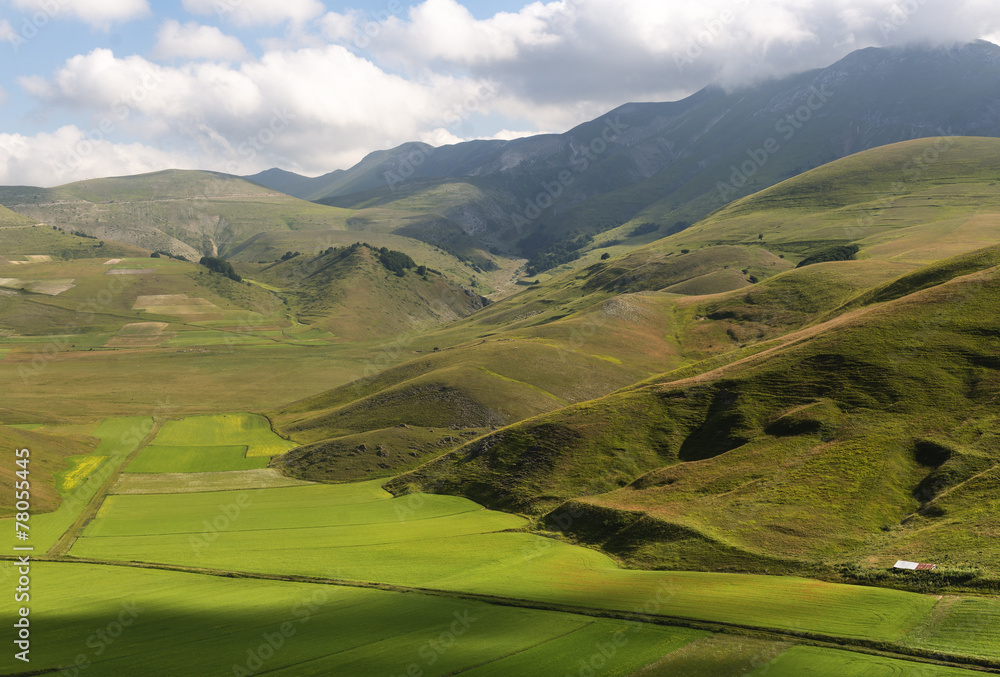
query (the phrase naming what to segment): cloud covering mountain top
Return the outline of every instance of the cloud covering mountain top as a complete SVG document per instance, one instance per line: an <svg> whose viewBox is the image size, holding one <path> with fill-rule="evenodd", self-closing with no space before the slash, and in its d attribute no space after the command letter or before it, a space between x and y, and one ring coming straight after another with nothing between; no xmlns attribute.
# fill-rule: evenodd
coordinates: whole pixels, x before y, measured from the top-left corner
<svg viewBox="0 0 1000 677"><path fill-rule="evenodd" d="M76 0L9 0L5 19L0 20L0 41L9 43L15 58L0 80L0 182L52 185L83 178L175 167L250 173L275 165L312 175L351 165L372 150L416 139L436 145L472 138L508 138L541 131L561 131L627 101L678 99L714 82L730 88L831 63L857 48L915 42L946 44L1000 34L1000 17L987 2L855 0L833 3L805 0L707 0L697 3L643 0L567 0L529 3L513 10L498 4L433 0L411 5L396 0L335 10L317 0L184 0L182 9L139 0L86 3Z"/></svg>

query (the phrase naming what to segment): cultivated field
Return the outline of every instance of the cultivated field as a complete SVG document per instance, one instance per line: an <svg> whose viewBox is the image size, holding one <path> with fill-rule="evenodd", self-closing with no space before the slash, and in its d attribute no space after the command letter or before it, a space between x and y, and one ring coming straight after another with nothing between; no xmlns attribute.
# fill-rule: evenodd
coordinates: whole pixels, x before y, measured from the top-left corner
<svg viewBox="0 0 1000 677"><path fill-rule="evenodd" d="M210 523L226 510L218 494L110 496L70 553L79 557L131 560L260 573L327 577L332 567L342 579L526 599L541 603L629 611L648 607L653 612L677 617L899 643L927 618L938 601L932 596L875 588L832 584L801 578L689 572L625 571L599 552L517 531L528 523L520 517L481 509L475 504L457 497L420 495L391 499L373 482L366 483L251 490L224 499L234 506L209 546L196 547Z"/></svg>

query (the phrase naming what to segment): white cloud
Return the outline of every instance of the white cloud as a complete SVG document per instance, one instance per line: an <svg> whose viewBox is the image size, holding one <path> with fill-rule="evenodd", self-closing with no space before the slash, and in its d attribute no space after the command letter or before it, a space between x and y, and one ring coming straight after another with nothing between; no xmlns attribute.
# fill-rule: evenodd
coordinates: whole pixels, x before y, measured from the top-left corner
<svg viewBox="0 0 1000 677"><path fill-rule="evenodd" d="M300 24L315 18L324 12L325 8L318 0L183 0L184 8L194 14L214 16L219 19L230 21L239 25L274 25L289 21L293 23Z"/></svg>
<svg viewBox="0 0 1000 677"><path fill-rule="evenodd" d="M323 36L330 41L342 44L355 38L360 34L357 27L363 20L362 16L359 12L353 11L345 14L330 12L323 16L319 21Z"/></svg>
<svg viewBox="0 0 1000 677"><path fill-rule="evenodd" d="M540 46L557 46L566 36L555 30L568 17L566 3L558 2L545 5L538 2L530 4L517 13L501 12L485 20L477 20L467 8L455 0L427 0L412 9L407 23L393 16L384 21L380 34L375 36L380 46L392 45L393 50L421 60L442 60L455 63L466 64L512 59L524 50Z"/></svg>
<svg viewBox="0 0 1000 677"><path fill-rule="evenodd" d="M146 0L12 0L13 5L27 14L30 13L36 27L40 26L38 16L43 16L47 19L68 15L97 28L108 29L111 23L131 20L150 14L150 7Z"/></svg>
<svg viewBox="0 0 1000 677"><path fill-rule="evenodd" d="M166 68L136 56L121 59L103 48L69 60L50 78L21 78L22 87L46 106L69 109L90 117L90 130L112 128L104 137L111 139L138 137L148 143L170 145L202 158L204 168L236 172L253 172L276 164L316 173L355 162L372 150L414 140L425 130L448 126L470 116L488 88L472 79L430 75L415 81L385 72L341 46L270 52L261 59L234 65L204 62Z"/></svg>
<svg viewBox="0 0 1000 677"><path fill-rule="evenodd" d="M952 4L890 0L700 0L696 4L679 0L559 0L526 4L522 9L478 19L466 9L469 0L426 0L406 10L406 3L386 2L375 12L347 9L330 13L316 0L183 0L187 10L242 25L271 24L277 28L256 30L264 55L250 58L239 41L214 27L168 20L161 26L155 56L173 60L166 66L136 56L118 57L105 48L68 59L54 74L18 78L21 88L45 106L78 114L77 127L90 131L113 127L104 137L117 150L138 139L138 156L151 163L155 146L196 159L203 168L247 172L277 165L312 174L350 165L372 150L420 139L437 145L472 137L515 138L536 129L564 130L628 101L677 100L714 81L732 86L830 64L855 49L923 40L939 44L986 35L1000 38L1000 16L986 0L957 0ZM145 7L145 0L110 0L108 8ZM15 29L0 22L0 39ZM85 7L80 0L63 0L67 7Z"/></svg>
<svg viewBox="0 0 1000 677"><path fill-rule="evenodd" d="M219 61L239 61L247 55L246 49L237 37L226 35L217 27L201 25L192 22L182 25L177 20L166 20L157 34L158 41L153 53L157 59L203 59Z"/></svg>
<svg viewBox="0 0 1000 677"><path fill-rule="evenodd" d="M168 168L198 168L199 160L136 143L126 144L114 144L109 141L90 141L85 131L73 126L64 126L54 132L28 136L17 134L0 134L0 184L8 185L17 184L23 185L52 186L83 179L136 174Z"/></svg>
<svg viewBox="0 0 1000 677"><path fill-rule="evenodd" d="M691 93L712 82L733 86L828 65L856 49L920 41L942 44L1000 30L1000 16L989 2L962 0L952 3L901 3L896 0L841 0L832 4L808 0L702 0L698 2L633 0L567 0L529 3L518 12L477 19L457 0L426 0L404 17L391 17L376 26L363 46L378 65L408 73L456 71L497 80L503 93L492 108L510 119L528 120L540 127L565 128L629 100L672 100ZM339 35L351 35L338 18Z"/></svg>

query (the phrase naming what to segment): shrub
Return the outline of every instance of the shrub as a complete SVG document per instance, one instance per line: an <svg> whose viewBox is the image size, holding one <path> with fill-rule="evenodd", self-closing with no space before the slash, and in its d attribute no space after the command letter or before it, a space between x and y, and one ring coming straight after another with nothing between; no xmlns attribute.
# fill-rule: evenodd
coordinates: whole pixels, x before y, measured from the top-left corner
<svg viewBox="0 0 1000 677"><path fill-rule="evenodd" d="M214 257L202 257L199 262L200 265L204 266L210 270L224 275L234 281L241 282L242 278L236 273L231 263L222 259Z"/></svg>
<svg viewBox="0 0 1000 677"><path fill-rule="evenodd" d="M380 263L388 270L395 273L399 276L403 276L406 270L417 266L412 258L405 253L388 249L384 247L378 250Z"/></svg>
<svg viewBox="0 0 1000 677"><path fill-rule="evenodd" d="M660 224L652 222L646 222L637 226L629 233L627 237L635 237L655 232L660 229Z"/></svg>

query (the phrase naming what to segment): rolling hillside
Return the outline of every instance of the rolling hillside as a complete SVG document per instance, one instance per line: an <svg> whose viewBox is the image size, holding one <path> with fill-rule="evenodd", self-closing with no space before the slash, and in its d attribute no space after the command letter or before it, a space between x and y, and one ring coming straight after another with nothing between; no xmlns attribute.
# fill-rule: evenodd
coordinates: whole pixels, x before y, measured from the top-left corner
<svg viewBox="0 0 1000 677"><path fill-rule="evenodd" d="M316 331L325 330L342 340L359 341L390 337L455 321L483 307L489 301L438 272L398 251L355 243L347 247L330 248L317 255L301 255L263 267L240 266L267 288L280 294L298 323L309 325ZM399 257L409 267L392 269L392 256Z"/></svg>
<svg viewBox="0 0 1000 677"><path fill-rule="evenodd" d="M102 238L162 251L196 260L205 255L224 255L258 233L305 229L343 230L348 213L298 200L236 177L209 172L170 170L145 175L84 181L50 189L23 187L0 187L0 203L18 213L48 224Z"/></svg>
<svg viewBox="0 0 1000 677"><path fill-rule="evenodd" d="M992 548L963 549L975 534L994 529L987 486L1000 461L995 457L998 333L995 309L1000 276L1000 208L991 187L1000 171L1000 140L957 139L916 177L909 162L934 150L934 140L906 142L840 160L735 203L692 228L634 251L532 287L436 334L435 341L493 328L490 334L274 412L277 425L305 446L276 462L297 476L335 478L367 464L376 475L413 467L386 485L397 494L418 490L464 495L488 506L524 513L563 536L599 546L625 561L643 567L779 571L861 580L899 558L936 560L952 572L937 579L941 585L993 586ZM612 379L582 386L588 371L565 355L605 355ZM504 357L538 342L562 345L563 362ZM416 434L448 427L462 432L431 449ZM846 244L856 246L846 258L796 267ZM613 393L615 378L641 379L636 366L651 377ZM393 442L367 424L373 412L380 425L397 432ZM740 267L719 290L712 274Z"/></svg>

